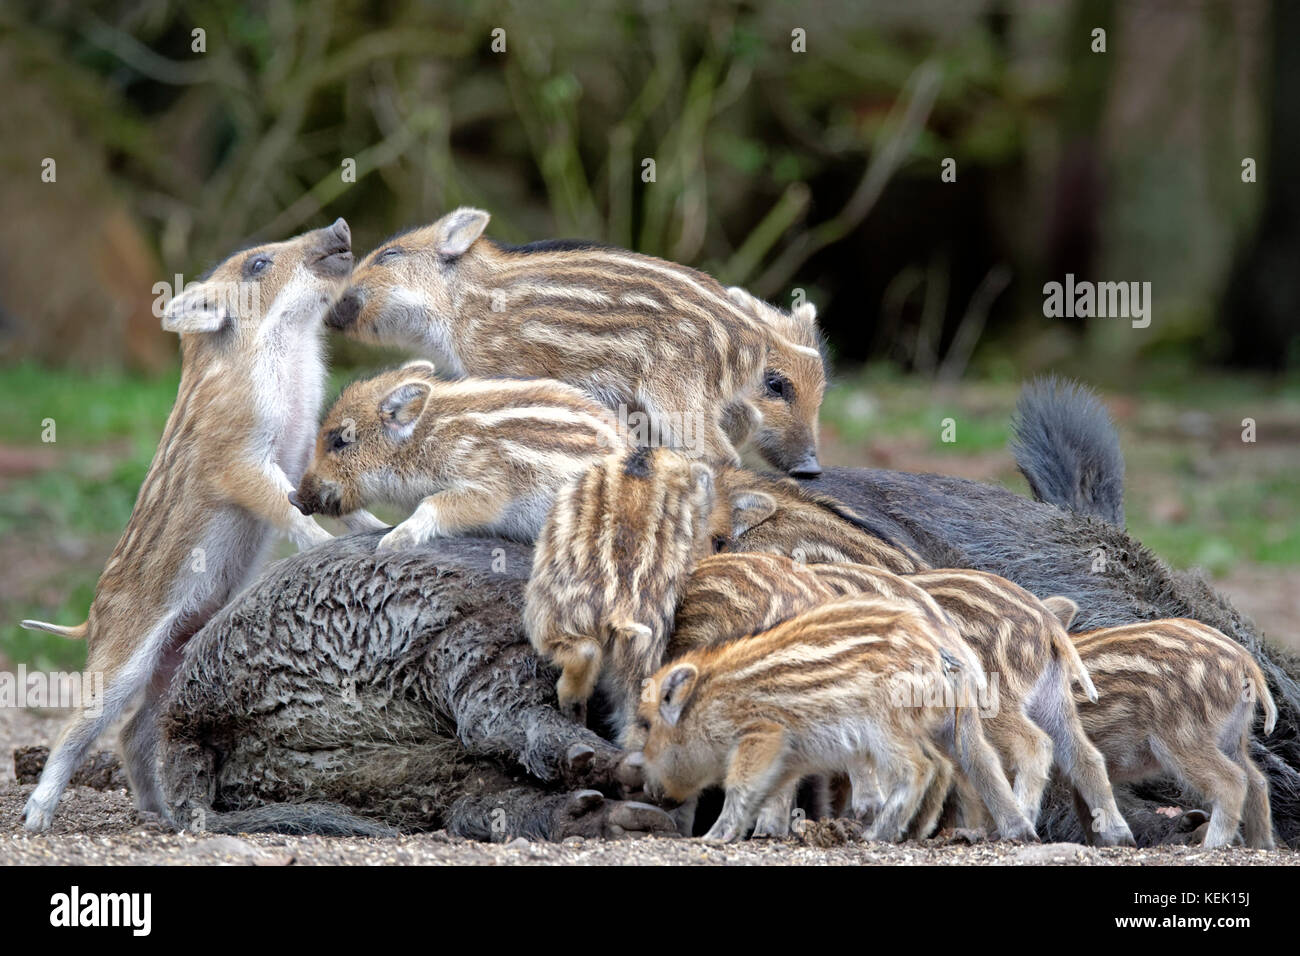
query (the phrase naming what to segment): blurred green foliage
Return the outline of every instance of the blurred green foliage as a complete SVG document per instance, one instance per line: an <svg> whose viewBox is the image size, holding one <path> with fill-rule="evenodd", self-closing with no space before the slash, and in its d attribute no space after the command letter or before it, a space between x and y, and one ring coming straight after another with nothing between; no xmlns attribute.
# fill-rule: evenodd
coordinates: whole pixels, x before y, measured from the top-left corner
<svg viewBox="0 0 1300 956"><path fill-rule="evenodd" d="M824 323L842 355L884 354L927 371L930 350L941 358L965 322L977 339L1017 348L1022 316L1041 311L1041 275L1071 263L1055 254L1085 242L1080 267L1155 278L1161 321L1143 337L1101 328L1098 346L1111 362L1175 337L1186 352L1206 327L1236 238L1253 222L1255 194L1221 181L1222 164L1258 140L1257 83L1264 24L1214 4L1156 11L1144 22L1118 16L1112 0L1034 6L919 0L909 3L596 2L576 11L566 0L488 3L348 0L16 2L0 11L10 95L39 87L80 135L83 162L102 162L106 186L125 199L159 258L162 274L196 274L249 236L278 238L344 215L362 251L401 227L430 221L457 204L476 204L493 212L492 234L508 241L581 235L688 262L780 303L799 287L821 306ZM882 299L896 277L917 268L928 271L883 341L876 335ZM993 268L1010 268L1011 289L970 311L981 279ZM34 168L45 147L38 136L0 149L13 168ZM1167 45L1166 74L1154 75L1138 52L1151 32ZM1107 23L1112 46L1105 56L1089 52L1087 23ZM957 182L939 182L939 162L957 160ZM806 53L791 50L795 28L806 33ZM645 159L656 160L655 182L641 179ZM356 160L356 182L340 175L346 159ZM496 30L504 30L505 52L492 51ZM1198 83L1205 70L1232 82ZM1078 165L1083 192L1068 195Z"/></svg>

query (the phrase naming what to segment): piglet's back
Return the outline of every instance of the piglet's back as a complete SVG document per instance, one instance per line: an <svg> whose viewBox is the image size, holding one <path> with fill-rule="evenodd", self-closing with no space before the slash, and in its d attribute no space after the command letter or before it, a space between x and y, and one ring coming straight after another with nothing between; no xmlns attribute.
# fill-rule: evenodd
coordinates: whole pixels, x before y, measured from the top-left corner
<svg viewBox="0 0 1300 956"><path fill-rule="evenodd" d="M755 636L714 647L690 651L655 676L659 683L671 668L690 662L699 670L696 699L728 712L731 719L743 722L747 717L776 719L791 730L806 730L861 713L865 707L880 712L888 705L896 680L943 680L945 665L934 630L924 613L908 603L861 596L832 600Z"/></svg>

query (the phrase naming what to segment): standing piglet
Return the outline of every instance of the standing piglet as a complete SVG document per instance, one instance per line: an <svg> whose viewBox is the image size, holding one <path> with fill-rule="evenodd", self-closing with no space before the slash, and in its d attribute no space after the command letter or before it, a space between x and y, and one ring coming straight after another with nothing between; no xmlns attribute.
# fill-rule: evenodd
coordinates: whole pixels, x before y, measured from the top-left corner
<svg viewBox="0 0 1300 956"><path fill-rule="evenodd" d="M609 696L618 727L634 709L643 683L659 667L682 590L693 565L729 533L730 512L744 508L745 497L729 502L718 500L710 468L667 449L640 448L602 460L561 490L536 545L532 574L525 593L524 626L537 653L562 668L557 690L561 707L578 717L599 682Z"/></svg>
<svg viewBox="0 0 1300 956"><path fill-rule="evenodd" d="M348 386L328 412L317 437L315 454L292 501L305 514L337 515L353 511L379 498L414 511L378 543L381 550L415 547L435 537L470 533L495 534L527 542L536 539L559 487L626 443L611 415L579 390L554 380L488 379L438 380L430 362L416 361Z"/></svg>
<svg viewBox="0 0 1300 956"><path fill-rule="evenodd" d="M1054 764L1061 769L1089 811L1089 827L1100 845L1135 845L1131 831L1118 811L1103 754L1089 741L1072 696L1072 687L1078 685L1080 699L1095 703L1099 694L1065 629L1078 607L1067 598L1054 596L1041 600L1002 576L968 569L941 569L910 575L907 579L928 592L952 620L965 641L977 652L987 673L997 679L998 706L982 717L985 731L1014 781L1016 798L1030 819L1037 821L1044 791Z"/></svg>
<svg viewBox="0 0 1300 956"><path fill-rule="evenodd" d="M959 728L957 709L952 710L941 741L961 767L957 778L966 793L990 812L1004 835L1022 834L1026 816L1032 822L1037 812L1023 813L992 748L994 728L989 721L976 719L976 706L988 709L997 699L986 673L988 664L963 637L964 631L914 579L871 567L852 564L800 564L782 556L762 553L718 554L701 560L690 577L667 649L672 660L692 649L714 646L758 633L840 597L860 595L907 604L926 619L935 640L948 656L957 704L971 715ZM755 836L784 836L789 830L794 798L794 787L779 792L763 806L755 828ZM931 790L913 822L914 833L924 838L932 830L941 812L948 778L945 774ZM857 812L871 809L877 788L867 765L849 773ZM624 747L634 749L643 739L642 732L633 725L625 734Z"/></svg>
<svg viewBox="0 0 1300 956"><path fill-rule="evenodd" d="M1072 634L1073 641L1098 690L1096 702L1076 697L1080 719L1088 736L1104 756L1113 782L1135 782L1169 775L1193 787L1213 805L1204 847L1229 846L1243 827L1246 846L1269 849L1274 846L1267 781L1250 755L1251 731L1257 705L1263 708L1263 734L1272 733L1277 719L1277 709L1258 664L1243 647L1208 625L1189 619L1165 619ZM1085 829L1090 822L1085 806L1078 807Z"/></svg>
<svg viewBox="0 0 1300 956"><path fill-rule="evenodd" d="M655 796L685 803L710 786L725 787L724 808L705 839L732 841L742 838L764 805L808 775L845 773L853 777L874 766L886 795L867 833L869 839L900 840L932 785L945 786L952 767L936 746L952 711L934 703L950 694L951 658L944 653L929 617L913 604L860 596L824 604L759 635L689 652L656 673L637 710L638 729L645 739L644 764L648 790ZM1014 835L1032 836L1032 827Z"/></svg>
<svg viewBox="0 0 1300 956"><path fill-rule="evenodd" d="M103 699L72 718L61 734L25 810L28 830L48 828L63 790L92 743L141 691L144 701L122 732L125 768L139 809L166 813L158 781L156 708L184 643L249 580L277 532L304 549L331 536L291 506L288 497L308 460L325 378L322 317L345 287L352 263L349 226L341 218L330 227L237 253L169 302L162 326L181 335L182 369L177 398L128 523L99 580L86 622L75 629L26 620L23 626L88 639L87 673L103 673Z"/></svg>

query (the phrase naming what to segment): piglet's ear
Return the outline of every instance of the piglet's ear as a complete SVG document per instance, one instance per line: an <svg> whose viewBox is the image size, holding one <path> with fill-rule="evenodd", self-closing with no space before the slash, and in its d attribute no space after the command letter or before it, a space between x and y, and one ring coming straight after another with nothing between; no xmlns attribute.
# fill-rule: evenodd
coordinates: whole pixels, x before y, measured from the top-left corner
<svg viewBox="0 0 1300 956"><path fill-rule="evenodd" d="M818 314L816 308L811 302L805 302L793 309L793 316L798 320L815 326Z"/></svg>
<svg viewBox="0 0 1300 956"><path fill-rule="evenodd" d="M388 393L381 401L379 407L380 420L388 434L399 441L404 441L410 437L421 414L431 390L427 383L420 381L409 381L401 384Z"/></svg>
<svg viewBox="0 0 1300 956"><path fill-rule="evenodd" d="M663 679L660 686L659 712L661 717L668 726L676 726L686 705L694 691L698 677L698 670L694 664L684 663L673 668Z"/></svg>
<svg viewBox="0 0 1300 956"><path fill-rule="evenodd" d="M739 537L749 530L765 521L775 513L777 506L773 497L764 492L755 491L753 492L741 492L734 497L732 503L732 532L735 537Z"/></svg>
<svg viewBox="0 0 1300 956"><path fill-rule="evenodd" d="M743 288L738 286L727 287L726 292L732 303L752 317L762 322L769 322L775 313L763 302Z"/></svg>
<svg viewBox="0 0 1300 956"><path fill-rule="evenodd" d="M729 299L736 305L746 309L753 310L755 299L748 291L741 287L737 286L727 287L726 292Z"/></svg>
<svg viewBox="0 0 1300 956"><path fill-rule="evenodd" d="M423 375L431 378L435 377L436 371L434 363L426 359L416 359L404 363L399 367L404 371L414 374Z"/></svg>
<svg viewBox="0 0 1300 956"><path fill-rule="evenodd" d="M1078 605L1070 598L1060 595L1054 595L1043 599L1043 604L1060 620L1067 631L1078 612Z"/></svg>
<svg viewBox="0 0 1300 956"><path fill-rule="evenodd" d="M197 284L189 287L169 302L162 317L162 326L164 330L180 334L208 333L219 330L230 317L224 296L205 284Z"/></svg>
<svg viewBox="0 0 1300 956"><path fill-rule="evenodd" d="M435 250L442 258L453 259L464 254L469 248L483 233L490 219L490 215L485 211L469 207L462 207L443 217L435 225Z"/></svg>

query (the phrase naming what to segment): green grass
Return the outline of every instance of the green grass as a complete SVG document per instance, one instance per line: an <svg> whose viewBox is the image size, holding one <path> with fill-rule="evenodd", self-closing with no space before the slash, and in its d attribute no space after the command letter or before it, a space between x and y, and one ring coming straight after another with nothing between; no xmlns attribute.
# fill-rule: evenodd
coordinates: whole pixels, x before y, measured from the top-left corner
<svg viewBox="0 0 1300 956"><path fill-rule="evenodd" d="M1174 524L1153 520L1148 515L1149 498L1140 494L1128 507L1131 533L1176 567L1202 567L1215 574L1225 574L1243 562L1264 565L1300 566L1300 484L1292 474L1264 475L1257 479L1238 477L1210 487L1190 488L1182 492L1192 514L1187 522Z"/></svg>
<svg viewBox="0 0 1300 956"><path fill-rule="evenodd" d="M0 405L11 411L0 419L0 440L21 445L40 443L44 419L51 418L55 420L57 444L98 443L117 437L149 439L154 446L176 396L180 371L155 378L145 379L120 373L82 374L48 369L33 363L23 363L0 371Z"/></svg>
<svg viewBox="0 0 1300 956"><path fill-rule="evenodd" d="M84 620L100 570L99 559L77 557L79 553L108 547L125 526L176 394L179 372L148 379L116 373L83 374L52 370L28 362L0 371L0 403L9 413L0 418L0 442L35 455L55 451L58 465L31 475L6 478L0 496L0 535L14 541L66 542L69 557L37 594L12 595L0 604L0 655L46 669L80 668L85 661L84 643L18 628L16 621L29 617L72 625ZM47 419L53 419L55 442L46 444L42 439Z"/></svg>
<svg viewBox="0 0 1300 956"><path fill-rule="evenodd" d="M1107 396L1126 396L1134 409L1120 429L1127 462L1126 497L1130 532L1176 567L1202 567L1215 574L1225 574L1241 563L1300 567L1300 445L1293 436L1300 432L1300 383L1287 379L1260 379L1193 372L1183 364L1153 364L1137 382L1100 388ZM941 455L964 456L1006 449L1010 417L1021 383L1005 376L947 390L901 376L889 366L873 366L837 377L823 404L822 423L848 445L889 444L890 440L909 441ZM1183 437L1171 423L1190 410L1210 418L1219 444ZM1235 434L1246 415L1260 420L1260 445L1250 447L1220 440ZM1026 493L1025 482L1012 472L1010 453L998 480L1020 494ZM941 421L949 416L957 423L955 443L941 442ZM1186 516L1179 521L1161 520L1172 500Z"/></svg>
<svg viewBox="0 0 1300 956"><path fill-rule="evenodd" d="M933 451L956 454L980 452L1005 447L1009 434L1009 424L1005 409L970 406L960 391L944 392L918 385L916 381L900 377L891 367L872 365L866 369L836 378L825 396L820 417L824 427L834 428L843 441L858 444L884 437L922 438ZM955 425L951 442L944 441L944 421L951 418Z"/></svg>

